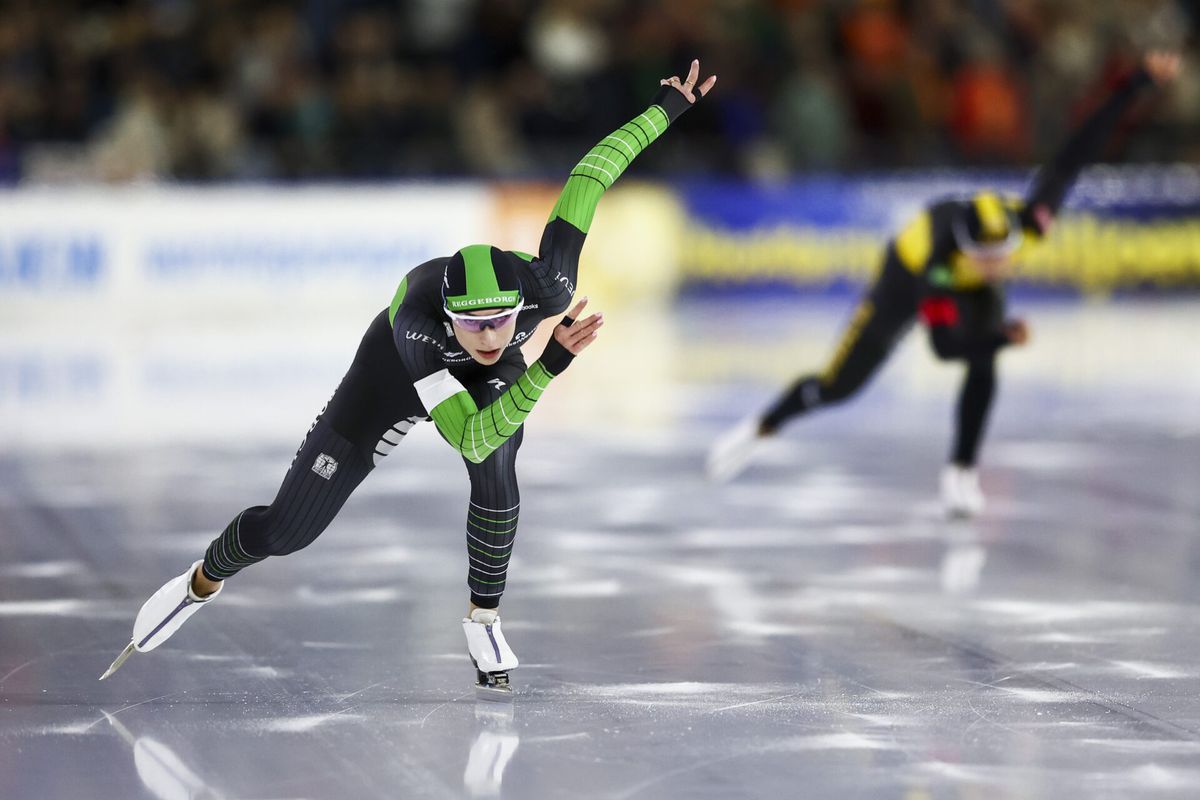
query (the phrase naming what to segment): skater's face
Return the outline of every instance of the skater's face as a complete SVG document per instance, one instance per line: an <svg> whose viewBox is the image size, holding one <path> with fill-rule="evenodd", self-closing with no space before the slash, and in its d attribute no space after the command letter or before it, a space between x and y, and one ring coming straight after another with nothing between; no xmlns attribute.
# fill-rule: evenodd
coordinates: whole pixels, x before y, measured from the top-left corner
<svg viewBox="0 0 1200 800"><path fill-rule="evenodd" d="M458 341L475 361L490 366L498 361L515 334L515 325L517 314L513 313L506 319L497 320L502 324L496 325L488 325L477 331L469 330L456 322L452 326ZM496 315L500 309L483 309L477 311L467 312L467 316L480 317L491 317Z"/></svg>
<svg viewBox="0 0 1200 800"><path fill-rule="evenodd" d="M969 265L989 283L997 283L1006 279L1012 274L1014 259L1011 254L999 254L990 256L976 255L968 256Z"/></svg>

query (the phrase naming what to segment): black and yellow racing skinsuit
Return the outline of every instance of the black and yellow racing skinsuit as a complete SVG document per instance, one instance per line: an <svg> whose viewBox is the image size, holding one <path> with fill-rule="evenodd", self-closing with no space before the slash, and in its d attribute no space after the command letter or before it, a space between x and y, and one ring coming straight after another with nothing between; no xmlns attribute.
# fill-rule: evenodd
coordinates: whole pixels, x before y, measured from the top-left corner
<svg viewBox="0 0 1200 800"><path fill-rule="evenodd" d="M822 373L803 376L775 402L761 420L761 431L771 434L789 419L820 406L846 400L866 383L918 317L928 328L931 346L939 359L966 361L967 370L957 409L957 430L951 458L956 465L974 465L995 388L995 354L1009 343L1005 330L1004 295L1001 285L987 281L970 265L954 236L954 220L979 199L936 201L888 243L878 278L854 312L849 327ZM1016 256L1042 238L1084 165L1095 159L1123 115L1145 87L1153 84L1147 72L1140 70L1083 123L1040 174L1024 200L1002 200L1015 215L1025 234Z"/></svg>

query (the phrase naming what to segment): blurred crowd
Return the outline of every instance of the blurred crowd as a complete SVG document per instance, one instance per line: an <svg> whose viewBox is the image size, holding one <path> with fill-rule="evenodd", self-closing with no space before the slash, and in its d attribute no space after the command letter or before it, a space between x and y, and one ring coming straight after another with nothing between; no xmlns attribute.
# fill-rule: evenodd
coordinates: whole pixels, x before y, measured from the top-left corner
<svg viewBox="0 0 1200 800"><path fill-rule="evenodd" d="M1191 4L1158 0L4 0L0 5L0 182L389 179L395 177L534 176L559 174L602 135L631 116L654 94L659 78L685 71L693 55L721 78L713 95L687 118L687 131L648 153L642 174L745 176L769 180L803 171L1033 163L1054 149L1083 111L1116 84L1146 46L1182 46L1193 24ZM1200 161L1200 71L1189 53L1183 80L1145 109L1138 134L1121 144L1123 160Z"/></svg>

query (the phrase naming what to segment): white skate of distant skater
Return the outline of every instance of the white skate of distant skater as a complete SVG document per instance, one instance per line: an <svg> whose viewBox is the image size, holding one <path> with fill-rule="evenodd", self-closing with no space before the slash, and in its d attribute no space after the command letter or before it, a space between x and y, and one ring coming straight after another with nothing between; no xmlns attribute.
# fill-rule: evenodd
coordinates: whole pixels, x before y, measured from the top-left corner
<svg viewBox="0 0 1200 800"><path fill-rule="evenodd" d="M968 519L979 515L986 509L986 500L981 488L977 471L973 468L950 464L943 469L940 482L942 502L945 513L950 519Z"/></svg>

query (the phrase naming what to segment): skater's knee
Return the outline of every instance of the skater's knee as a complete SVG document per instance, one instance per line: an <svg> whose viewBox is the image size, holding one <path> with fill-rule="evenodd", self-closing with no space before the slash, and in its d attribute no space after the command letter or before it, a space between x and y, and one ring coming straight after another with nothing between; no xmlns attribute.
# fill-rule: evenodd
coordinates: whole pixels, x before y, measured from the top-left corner
<svg viewBox="0 0 1200 800"><path fill-rule="evenodd" d="M819 385L819 397L822 405L829 405L841 403L853 395L861 385L861 381L848 380L844 375L837 375L828 380L823 378Z"/></svg>
<svg viewBox="0 0 1200 800"><path fill-rule="evenodd" d="M259 506L244 512L240 521L239 537L242 548L250 555L257 558L288 555L302 549L312 542L325 526L318 526L314 520L294 520L295 515L286 513L286 509Z"/></svg>
<svg viewBox="0 0 1200 800"><path fill-rule="evenodd" d="M302 530L292 526L282 527L272 529L261 542L260 552L254 554L261 556L284 556L297 552L312 543L321 531Z"/></svg>

